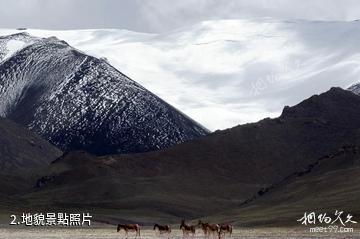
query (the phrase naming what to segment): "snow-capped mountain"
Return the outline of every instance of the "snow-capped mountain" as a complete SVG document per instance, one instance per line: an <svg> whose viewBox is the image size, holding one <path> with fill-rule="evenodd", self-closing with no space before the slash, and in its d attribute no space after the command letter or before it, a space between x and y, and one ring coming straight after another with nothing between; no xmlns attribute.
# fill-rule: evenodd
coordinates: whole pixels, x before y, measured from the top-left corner
<svg viewBox="0 0 360 239"><path fill-rule="evenodd" d="M360 83L356 84L355 84L348 88L348 90L349 90L356 94L360 95Z"/></svg>
<svg viewBox="0 0 360 239"><path fill-rule="evenodd" d="M329 22L298 20L284 20L254 18L250 19L220 20L207 21L162 34L149 34L113 29L53 31L43 30L28 30L32 35L45 37L56 36L88 54L98 57L105 57L115 67L157 95L211 130L228 128L238 124L257 121L263 118L279 116L284 105L293 105L305 98L325 91L333 86L346 88L359 81L360 49L358 42L360 38L360 21L340 22ZM2 29L0 35L14 33L19 31Z"/></svg>
<svg viewBox="0 0 360 239"><path fill-rule="evenodd" d="M0 38L0 116L9 118L19 123L26 125L31 129L65 151L69 150L82 149L98 154L141 152L163 148L205 135L208 131L198 124L111 66L106 60L93 57L85 54L72 47L65 42L54 37L46 38L33 37L25 33L20 33Z"/></svg>

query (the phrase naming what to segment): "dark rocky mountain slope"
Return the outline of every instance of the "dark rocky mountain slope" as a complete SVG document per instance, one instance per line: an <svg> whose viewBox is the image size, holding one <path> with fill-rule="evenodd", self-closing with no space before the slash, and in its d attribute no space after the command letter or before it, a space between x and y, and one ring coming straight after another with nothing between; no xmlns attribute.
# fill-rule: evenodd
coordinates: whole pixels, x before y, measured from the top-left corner
<svg viewBox="0 0 360 239"><path fill-rule="evenodd" d="M0 118L0 199L0 205L1 207L8 196L15 194L21 194L25 191L31 189L32 185L28 184L32 181L37 177L34 174L42 169L47 168L50 163L57 158L62 155L61 151L26 128L15 123L7 119ZM8 203L14 202L14 199L9 199Z"/></svg>
<svg viewBox="0 0 360 239"><path fill-rule="evenodd" d="M6 119L0 118L0 169L1 173L8 173L26 169L29 170L47 165L60 156L61 156L62 152L52 145L24 127L17 124Z"/></svg>
<svg viewBox="0 0 360 239"><path fill-rule="evenodd" d="M98 155L113 153L133 153L143 152L165 148L170 146L206 135L208 131L198 124L114 68L105 61L85 54L73 48L66 43L54 37L46 38L36 38L23 33L0 37L0 116L12 119L16 122L27 126L33 131L65 151L82 149Z"/></svg>
<svg viewBox="0 0 360 239"><path fill-rule="evenodd" d="M360 133L355 145L347 145L331 153L320 158L314 163L309 165L306 169L294 173L277 184L262 190L263 193L247 203L211 216L209 220L224 221L231 221L236 224L243 226L259 225L276 226L300 226L301 222L296 221L302 218L305 212L309 213L314 212L318 215L325 213L334 220L336 210L342 211L342 219L346 219L347 214L353 215L353 221L359 221L360 213L360 205L358 202L360 198ZM348 223L348 227L358 226L356 224Z"/></svg>
<svg viewBox="0 0 360 239"><path fill-rule="evenodd" d="M143 222L163 219L176 221L183 217L192 218L215 215L233 208L245 207L250 199L264 194L267 188L277 185L298 172L306 172L310 165L314 165L322 158L348 145L355 145L359 142L360 124L360 96L339 88L333 88L327 92L313 96L293 107L286 107L279 118L267 119L251 124L242 125L226 130L213 133L205 137L159 151L140 154L115 155L98 157L82 152L68 153L54 162L43 174L41 185L24 199L34 202L42 201L35 206L90 208L98 215L107 215L110 211L112 216L108 220L120 220L125 218ZM348 198L346 194L338 194L338 200L328 204L329 208L341 206L338 202L352 202L353 198ZM331 187L335 191L341 187L341 182L334 181ZM334 167L324 171L334 170L340 165L329 162L328 167ZM326 158L321 162L326 163ZM346 165L351 167L351 163ZM310 186L312 181L308 181Z"/></svg>

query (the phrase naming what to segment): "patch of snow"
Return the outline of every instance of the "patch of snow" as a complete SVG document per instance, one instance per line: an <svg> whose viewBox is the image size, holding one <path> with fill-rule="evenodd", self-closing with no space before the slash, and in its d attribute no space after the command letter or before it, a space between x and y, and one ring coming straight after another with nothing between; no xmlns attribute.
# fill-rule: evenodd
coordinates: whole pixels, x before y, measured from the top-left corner
<svg viewBox="0 0 360 239"><path fill-rule="evenodd" d="M4 61L12 56L12 55L26 46L26 43L22 41L18 40L9 40L6 45L6 54L2 60Z"/></svg>

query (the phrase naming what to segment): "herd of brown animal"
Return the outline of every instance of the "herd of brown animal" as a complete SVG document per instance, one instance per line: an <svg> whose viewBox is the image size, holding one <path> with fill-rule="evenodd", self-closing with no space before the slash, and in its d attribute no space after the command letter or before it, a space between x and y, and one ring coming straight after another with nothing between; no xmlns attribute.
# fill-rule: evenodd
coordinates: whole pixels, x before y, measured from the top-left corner
<svg viewBox="0 0 360 239"><path fill-rule="evenodd" d="M223 225L205 223L200 220L197 225L189 225L185 223L185 220L182 220L180 226L180 230L182 230L184 238L190 236L194 237L196 232L196 228L201 228L204 234L205 238L212 236L221 239L223 235L224 239L227 232L230 236L232 235L233 227L231 224L221 224ZM140 238L140 226L137 224L118 224L117 229L118 233L122 228L125 232L125 235L127 239L128 231L136 232L135 239L138 235ZM168 234L170 239L171 229L170 225L163 225L155 224L152 230L158 230L160 234Z"/></svg>

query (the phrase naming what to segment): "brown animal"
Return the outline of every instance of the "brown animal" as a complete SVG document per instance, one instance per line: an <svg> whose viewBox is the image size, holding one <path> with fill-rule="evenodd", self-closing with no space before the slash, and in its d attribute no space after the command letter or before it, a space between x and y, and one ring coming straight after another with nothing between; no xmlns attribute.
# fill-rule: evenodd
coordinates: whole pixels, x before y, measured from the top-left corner
<svg viewBox="0 0 360 239"><path fill-rule="evenodd" d="M170 235L171 231L171 227L168 225L163 225L155 224L153 230L157 230L156 229L158 230L160 234L166 233Z"/></svg>
<svg viewBox="0 0 360 239"><path fill-rule="evenodd" d="M222 236L223 234L225 239L225 234L228 233L229 233L230 237L231 237L233 229L233 226L230 224L224 224L220 225L219 239L221 238L221 234Z"/></svg>
<svg viewBox="0 0 360 239"><path fill-rule="evenodd" d="M200 226L204 234L204 235L206 239L208 235L208 231L207 224L209 223L203 223L200 219L198 222L198 226Z"/></svg>
<svg viewBox="0 0 360 239"><path fill-rule="evenodd" d="M198 226L202 226L201 227L205 235L205 237L207 237L211 235L212 234L214 236L219 235L220 238L220 226L218 224L214 224L204 223L200 220L199 219Z"/></svg>
<svg viewBox="0 0 360 239"><path fill-rule="evenodd" d="M132 231L136 232L136 234L135 239L138 235L140 238L140 226L137 224L118 224L117 228L117 232L118 232L122 229L123 229L125 230L125 234L126 238L128 237L128 231Z"/></svg>
<svg viewBox="0 0 360 239"><path fill-rule="evenodd" d="M196 232L196 226L191 225L187 225L184 220L181 221L180 229L183 233L183 237L188 236L191 232L192 236L193 238Z"/></svg>

